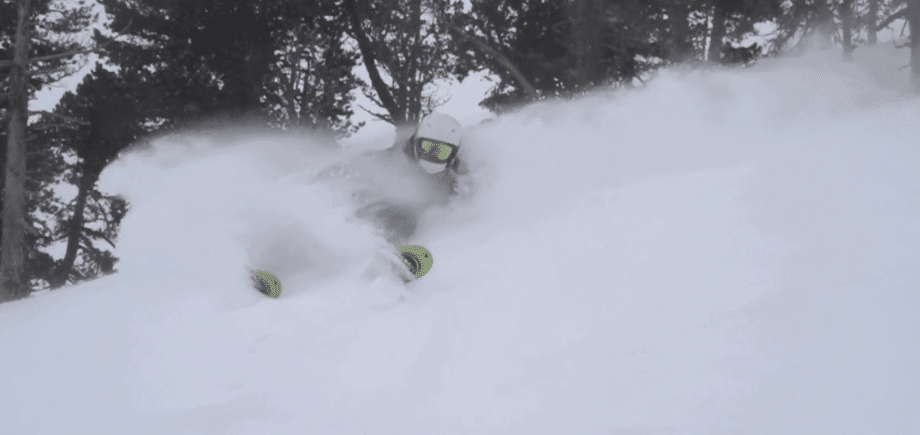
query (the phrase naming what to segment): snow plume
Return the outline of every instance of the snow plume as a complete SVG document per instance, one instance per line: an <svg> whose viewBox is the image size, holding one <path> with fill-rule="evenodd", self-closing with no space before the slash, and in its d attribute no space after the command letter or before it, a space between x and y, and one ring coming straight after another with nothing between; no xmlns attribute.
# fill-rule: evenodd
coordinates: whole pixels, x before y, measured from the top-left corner
<svg viewBox="0 0 920 435"><path fill-rule="evenodd" d="M920 350L917 346L920 276L920 155L917 150L920 103L901 94L904 78L891 73L905 59L883 47L857 52L854 64L837 62L838 52L767 61L743 71L664 72L642 89L601 92L575 101L538 103L470 128L462 152L471 167L460 196L449 206L432 208L422 217L416 239L435 253L433 272L409 286L360 274L381 238L352 216L350 192L372 186L413 197L416 183L383 164L362 167L363 177L326 179L318 175L337 164L363 165L355 152L321 146L309 139L257 134L246 136L204 134L165 139L126 155L103 174L103 189L124 194L131 203L119 246L120 274L0 306L0 421L14 433L272 434L817 434L917 433L920 429ZM273 301L247 286L246 267L260 267L282 275L284 295Z"/></svg>
<svg viewBox="0 0 920 435"><path fill-rule="evenodd" d="M349 274L384 241L369 226L353 217L357 201L352 201L354 193L366 193L404 203L423 202L427 193L422 181L404 159L388 159L382 154L361 155L326 145L318 138L298 135L242 133L227 134L209 133L168 136L127 154L105 171L101 183L106 189L126 196L132 209L125 221L119 248L121 273L177 291L204 294L208 299L216 296L206 289L218 290L246 280L250 268L273 271L291 289L315 287L327 278Z"/></svg>

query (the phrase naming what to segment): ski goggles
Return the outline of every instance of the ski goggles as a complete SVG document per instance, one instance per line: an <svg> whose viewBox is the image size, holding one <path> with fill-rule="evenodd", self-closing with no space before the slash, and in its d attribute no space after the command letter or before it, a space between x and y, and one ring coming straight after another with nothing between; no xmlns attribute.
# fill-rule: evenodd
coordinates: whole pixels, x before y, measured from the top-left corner
<svg viewBox="0 0 920 435"><path fill-rule="evenodd" d="M426 138L417 138L415 141L415 151L417 158L434 163L446 163L456 153L458 146L450 143Z"/></svg>

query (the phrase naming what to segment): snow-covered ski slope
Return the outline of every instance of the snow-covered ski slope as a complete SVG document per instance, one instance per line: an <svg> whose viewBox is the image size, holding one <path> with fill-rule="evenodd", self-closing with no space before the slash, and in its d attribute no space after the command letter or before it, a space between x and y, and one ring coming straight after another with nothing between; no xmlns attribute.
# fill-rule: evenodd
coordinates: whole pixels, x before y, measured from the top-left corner
<svg viewBox="0 0 920 435"><path fill-rule="evenodd" d="M102 189L125 194L132 203L118 250L120 274L0 306L0 434L211 434L586 434L625 435L722 434L918 434L920 425L920 101L904 96L904 56L884 47L843 65L837 51L763 63L749 70L663 74L640 90L598 94L573 102L546 102L470 128L465 148L472 171L466 182L471 193L424 217L416 240L434 252L435 269L409 291L389 280L360 274L378 239L351 219L341 193L352 182L311 182L317 168L344 158L340 151L309 144L309 139L233 134L164 139L113 164L102 177ZM276 271L286 286L280 300L267 299L247 285L246 266ZM411 182L381 173L373 183L413 196Z"/></svg>

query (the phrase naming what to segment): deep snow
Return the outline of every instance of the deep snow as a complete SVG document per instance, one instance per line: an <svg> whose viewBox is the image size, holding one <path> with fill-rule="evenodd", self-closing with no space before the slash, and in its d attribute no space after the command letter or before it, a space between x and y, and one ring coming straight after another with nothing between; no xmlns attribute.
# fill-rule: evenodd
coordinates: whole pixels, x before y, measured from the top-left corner
<svg viewBox="0 0 920 435"><path fill-rule="evenodd" d="M336 161L348 161L362 146L344 151L298 137L215 134L167 138L125 156L102 174L101 189L124 194L131 203L118 248L120 274L0 306L0 433L19 434L702 434L920 434L920 101L904 95L903 54L881 47L857 53L857 63L841 64L837 51L763 62L748 70L664 73L640 90L598 93L574 102L543 102L470 128L463 151L473 170L462 182L466 192L448 207L425 214L415 240L434 252L434 270L407 290L390 279L361 275L380 238L353 218L346 195L359 181L316 182L315 174ZM267 299L247 285L246 267L273 270L286 288L280 300Z"/></svg>

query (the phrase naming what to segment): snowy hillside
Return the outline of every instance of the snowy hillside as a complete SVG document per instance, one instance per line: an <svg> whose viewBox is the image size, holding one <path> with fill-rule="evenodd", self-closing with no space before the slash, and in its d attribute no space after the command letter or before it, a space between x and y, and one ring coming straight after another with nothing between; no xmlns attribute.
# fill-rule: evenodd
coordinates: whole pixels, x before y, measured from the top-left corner
<svg viewBox="0 0 920 435"><path fill-rule="evenodd" d="M464 195L449 207L425 214L415 241L434 252L434 270L409 287L361 274L379 239L353 218L345 195L358 182L316 182L318 171L355 153L319 146L301 138L229 134L165 139L122 158L103 173L101 189L124 194L131 203L118 251L120 274L0 306L0 434L600 434L920 434L920 107L920 101L903 95L903 59L882 48L858 54L857 64L840 64L838 51L763 63L749 70L663 74L641 90L597 94L575 102L545 102L470 128L463 150L471 165ZM267 299L248 286L247 266L275 271L286 287L280 300ZM411 192L411 181L381 172L377 183Z"/></svg>

